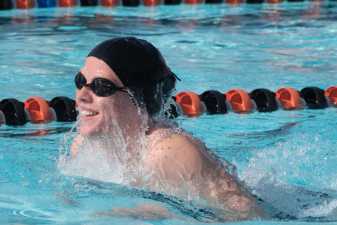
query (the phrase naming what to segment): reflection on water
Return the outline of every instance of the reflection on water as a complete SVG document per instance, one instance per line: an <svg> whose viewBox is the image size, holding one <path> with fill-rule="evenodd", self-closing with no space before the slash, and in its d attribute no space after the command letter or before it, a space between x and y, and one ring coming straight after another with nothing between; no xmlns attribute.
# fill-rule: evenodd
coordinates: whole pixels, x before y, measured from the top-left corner
<svg viewBox="0 0 337 225"><path fill-rule="evenodd" d="M0 132L0 137L5 138L15 138L34 137L45 136L59 134L66 133L70 131L72 129L68 127L57 127L55 128L35 129L25 129L15 128L1 129Z"/></svg>
<svg viewBox="0 0 337 225"><path fill-rule="evenodd" d="M111 11L104 11L106 14L98 12L94 14L73 10L65 10L55 9L49 13L42 16L37 15L32 11L23 11L17 15L5 16L0 14L0 23L6 32L6 27L13 25L17 26L16 29L24 29L27 35L33 35L39 33L39 35L54 35L60 32L65 33L79 32L87 30L94 30L97 32L116 34L120 31L119 27L127 28L138 27L145 29L138 34L157 35L162 35L183 30L199 29L217 27L237 27L243 31L249 32L250 28L255 29L272 27L282 29L301 27L314 27L325 26L321 23L312 23L313 19L321 21L335 21L337 17L336 13L337 5L332 1L325 2L321 1L312 1L304 5L299 6L295 4L295 8L287 9L280 5L268 5L268 7L262 7L257 5L248 13L244 13L226 14L221 17L219 15L202 17L202 14L206 12L201 9L197 9L193 15L188 15L188 7L175 8L175 12L162 10L155 14L145 8L140 10L135 9L135 14L120 15L117 13L111 13ZM30 29L26 29L29 24L35 25ZM197 18L195 13L201 13ZM136 35L136 33L129 33L129 35ZM144 17L139 15L144 13ZM214 11L218 13L222 11ZM35 26L39 23L39 27ZM5 36L0 37L5 39Z"/></svg>

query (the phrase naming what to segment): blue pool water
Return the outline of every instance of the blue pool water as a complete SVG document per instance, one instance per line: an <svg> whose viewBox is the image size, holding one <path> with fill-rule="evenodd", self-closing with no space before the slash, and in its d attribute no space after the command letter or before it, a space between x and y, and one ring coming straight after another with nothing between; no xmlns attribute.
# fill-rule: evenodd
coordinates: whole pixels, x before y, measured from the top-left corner
<svg viewBox="0 0 337 225"><path fill-rule="evenodd" d="M162 51L170 66L183 80L177 84L177 90L191 90L199 93L211 89L225 91L237 87L250 91L256 88L268 88L274 91L283 86L289 86L299 89L308 86L328 87L337 84L337 4L333 2L314 2L230 6L226 5L170 6L107 9L102 7L66 9L37 9L26 11L0 11L0 99L12 97L23 101L34 94L49 99L59 95L74 98L73 76L83 64L83 60L89 50L99 42L110 37L130 35L149 40ZM336 107L322 110L278 111L271 113L255 113L244 115L232 113L214 116L206 115L194 119L181 117L176 120L182 127L201 139L221 158L230 161L236 166L239 178L263 201L274 216L272 220L238 222L238 224L313 224L337 221L337 154ZM57 167L61 147L65 136L73 124L53 122L49 124L34 125L28 124L23 127L0 126L0 224L204 224L206 215L198 213L198 209L175 200L168 200L163 196L136 191L119 185L82 178L69 177L62 174ZM130 218L99 216L99 212L107 211L114 207L129 207L137 203L159 203L170 209L177 217L172 219L155 221Z"/></svg>

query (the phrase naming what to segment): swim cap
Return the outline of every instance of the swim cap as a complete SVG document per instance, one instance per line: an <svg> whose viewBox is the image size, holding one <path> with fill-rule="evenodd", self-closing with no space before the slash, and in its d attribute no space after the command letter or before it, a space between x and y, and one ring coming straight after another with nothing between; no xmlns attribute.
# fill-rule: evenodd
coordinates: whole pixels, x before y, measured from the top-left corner
<svg viewBox="0 0 337 225"><path fill-rule="evenodd" d="M125 87L127 87L134 92L136 99L145 103L148 113L152 115L159 112L165 98L171 91L174 87L177 76L170 70L158 49L148 42L144 40L133 37L123 37L110 39L99 44L87 55L92 56L102 60L113 70L122 82Z"/></svg>

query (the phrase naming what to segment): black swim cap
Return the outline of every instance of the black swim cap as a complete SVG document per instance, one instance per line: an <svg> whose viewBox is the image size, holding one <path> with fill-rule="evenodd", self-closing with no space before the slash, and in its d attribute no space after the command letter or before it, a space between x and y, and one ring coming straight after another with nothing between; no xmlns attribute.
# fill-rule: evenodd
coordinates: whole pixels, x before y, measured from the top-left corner
<svg viewBox="0 0 337 225"><path fill-rule="evenodd" d="M167 66L160 52L150 43L144 40L132 37L124 37L122 38L116 38L105 41L96 46L88 55L101 59L114 71L125 86L128 87L132 86L139 87L153 83L156 83L173 74Z"/></svg>
<svg viewBox="0 0 337 225"><path fill-rule="evenodd" d="M145 103L148 113L151 115L155 114L160 111L163 101L169 94L174 87L177 76L170 70L158 49L148 42L144 40L133 37L123 37L110 39L99 44L87 55L92 56L102 60L113 70L122 82L124 86L129 88L136 96L137 100L142 101Z"/></svg>

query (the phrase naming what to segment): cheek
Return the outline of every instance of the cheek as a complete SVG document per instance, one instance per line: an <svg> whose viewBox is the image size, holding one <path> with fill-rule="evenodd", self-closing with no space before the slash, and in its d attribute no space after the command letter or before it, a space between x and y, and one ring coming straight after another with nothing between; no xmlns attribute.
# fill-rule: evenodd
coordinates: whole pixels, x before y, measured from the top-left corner
<svg viewBox="0 0 337 225"><path fill-rule="evenodd" d="M138 111L137 107L131 101L127 95L119 95L115 94L112 98L106 99L99 99L102 101L96 101L96 108L99 112L99 116L93 120L83 121L83 124L80 123L81 133L88 135L109 132L115 128L115 126L119 126L121 128L129 128L130 124L134 124L139 118Z"/></svg>
<svg viewBox="0 0 337 225"><path fill-rule="evenodd" d="M121 128L125 126L126 124L134 122L133 121L134 116L135 118L135 114L134 112L138 109L131 102L128 96L124 93L116 93L113 97L113 98L110 104L104 104L102 107L104 110L103 116L102 120L107 124L112 124L113 121L115 123L113 124L117 124L122 127Z"/></svg>
<svg viewBox="0 0 337 225"><path fill-rule="evenodd" d="M101 100L97 100L91 105L92 109L93 109L99 113L97 116L91 117L80 117L80 124L79 122L80 133L85 136L103 133L111 129L113 123L111 122L117 118L115 118L114 103L111 99L99 99Z"/></svg>
<svg viewBox="0 0 337 225"><path fill-rule="evenodd" d="M113 100L112 102L104 104L101 105L101 116L102 122L108 125L109 123L110 125L109 121L116 120L116 114L117 116L116 107L117 109L116 104Z"/></svg>
<svg viewBox="0 0 337 225"><path fill-rule="evenodd" d="M102 104L101 107L102 111L102 115L100 123L100 127L101 127L105 130L110 130L114 126L116 125L123 129L124 128L128 126L128 124L133 123L136 118L138 118L138 112L137 108L130 100L128 96L123 93L119 94L115 94L112 99L111 102Z"/></svg>
<svg viewBox="0 0 337 225"><path fill-rule="evenodd" d="M119 120L131 120L137 115L138 109L135 103L133 103L128 95L125 94L116 99L115 104L115 112L118 117Z"/></svg>

